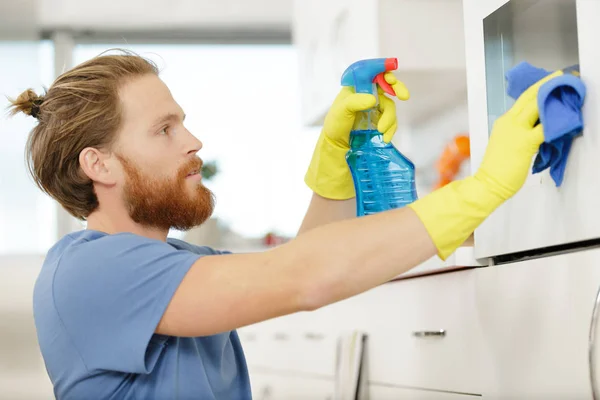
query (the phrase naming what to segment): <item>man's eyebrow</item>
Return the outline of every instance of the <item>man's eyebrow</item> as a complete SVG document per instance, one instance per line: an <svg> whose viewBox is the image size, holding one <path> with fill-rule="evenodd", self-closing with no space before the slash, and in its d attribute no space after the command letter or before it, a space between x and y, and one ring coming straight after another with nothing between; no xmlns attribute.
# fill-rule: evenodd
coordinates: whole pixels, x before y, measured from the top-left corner
<svg viewBox="0 0 600 400"><path fill-rule="evenodd" d="M167 122L179 121L180 117L180 115L175 113L168 113L157 119L152 125L153 128L159 127L161 125ZM185 120L186 116L184 113L183 116L182 120Z"/></svg>

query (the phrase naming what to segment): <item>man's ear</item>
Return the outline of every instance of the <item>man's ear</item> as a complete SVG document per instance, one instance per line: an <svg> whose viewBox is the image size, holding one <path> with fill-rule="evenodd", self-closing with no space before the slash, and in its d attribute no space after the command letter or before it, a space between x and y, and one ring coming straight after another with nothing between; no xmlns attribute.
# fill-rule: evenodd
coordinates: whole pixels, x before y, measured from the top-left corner
<svg viewBox="0 0 600 400"><path fill-rule="evenodd" d="M79 162L83 171L92 181L108 185L114 185L116 181L115 171L112 171L112 165L110 161L111 157L110 153L102 151L96 148L88 147L81 151L79 155Z"/></svg>

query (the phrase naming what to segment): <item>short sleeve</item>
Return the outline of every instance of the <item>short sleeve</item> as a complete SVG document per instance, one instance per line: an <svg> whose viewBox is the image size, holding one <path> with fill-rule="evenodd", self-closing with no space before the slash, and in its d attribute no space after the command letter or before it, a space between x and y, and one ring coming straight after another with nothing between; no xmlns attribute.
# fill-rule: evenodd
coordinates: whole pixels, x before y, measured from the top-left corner
<svg viewBox="0 0 600 400"><path fill-rule="evenodd" d="M163 347L150 344L156 328L173 295L191 266L201 255L184 250L179 250L164 242L131 234L130 233L111 235L75 244L63 254L53 282L53 292L56 309L66 331L80 355L88 370L108 370L129 373L151 373Z"/></svg>

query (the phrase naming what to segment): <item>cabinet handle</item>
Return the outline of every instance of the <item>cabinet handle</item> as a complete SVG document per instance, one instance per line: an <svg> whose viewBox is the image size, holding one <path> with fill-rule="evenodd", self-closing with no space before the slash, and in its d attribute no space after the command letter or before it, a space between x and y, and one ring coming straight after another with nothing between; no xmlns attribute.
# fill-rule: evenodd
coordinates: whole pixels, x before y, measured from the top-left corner
<svg viewBox="0 0 600 400"><path fill-rule="evenodd" d="M443 337L446 335L446 331L443 329L439 329L441 330L429 331L415 331L413 332L413 336L418 337Z"/></svg>
<svg viewBox="0 0 600 400"><path fill-rule="evenodd" d="M310 333L305 333L305 338L308 340L321 340L325 337L324 336L323 334L316 333L312 333L308 332Z"/></svg>

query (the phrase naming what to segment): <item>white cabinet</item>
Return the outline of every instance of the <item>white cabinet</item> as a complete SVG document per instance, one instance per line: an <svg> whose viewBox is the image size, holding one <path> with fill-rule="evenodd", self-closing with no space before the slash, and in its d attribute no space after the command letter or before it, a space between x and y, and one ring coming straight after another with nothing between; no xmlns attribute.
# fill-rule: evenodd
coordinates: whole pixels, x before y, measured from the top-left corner
<svg viewBox="0 0 600 400"><path fill-rule="evenodd" d="M323 120L324 116L340 87L341 75L348 65L361 58L372 58L378 56L378 31L377 0L331 0L327 1L311 0L294 0L293 17L293 41L297 47L302 97L302 110L303 120L307 123L318 123Z"/></svg>
<svg viewBox="0 0 600 400"><path fill-rule="evenodd" d="M369 336L367 361L369 378L372 382L458 392L479 393L482 389L478 380L482 340L477 323L473 283L475 269L435 276L406 280L385 285L364 295L362 300L370 306L364 308L367 324L363 327Z"/></svg>
<svg viewBox="0 0 600 400"><path fill-rule="evenodd" d="M383 285L357 296L309 313L302 313L246 328L241 334L251 371L314 379L315 388L321 387L316 381L335 381L335 347L339 333L351 330L364 331L368 336L365 365L371 399L405 398L418 399L465 399L480 396L491 399L559 398L592 399L592 381L598 391L600 387L600 307L597 297L600 287L600 248L513 263L403 280ZM268 337L286 332L288 345L280 344L253 349L244 342L244 334L248 334L252 328L257 337L264 334ZM323 334L320 340L304 340L307 332Z"/></svg>
<svg viewBox="0 0 600 400"><path fill-rule="evenodd" d="M268 373L254 372L250 371L250 377L252 394L252 398L256 400L304 400L308 399L315 400L333 400L334 388L334 381L331 379L322 379L282 374L280 373Z"/></svg>
<svg viewBox="0 0 600 400"><path fill-rule="evenodd" d="M474 279L474 270L458 272L398 281L383 285L360 295L309 313L299 313L240 329L240 334L250 371L278 371L301 376L316 376L326 379L335 379L335 368L337 340L342 333L357 330L368 334L366 361L368 380L376 384L414 387L479 394L480 350L483 343L476 318Z"/></svg>
<svg viewBox="0 0 600 400"><path fill-rule="evenodd" d="M595 249L516 263L478 269L475 282L476 294L477 319L484 341L479 368L485 371L481 377L484 388L483 395L494 399L524 398L549 398L591 399L590 371L588 359L590 355L590 327L600 281L600 249ZM600 379L597 369L594 373L594 380ZM597 355L593 355L596 362L600 361Z"/></svg>
<svg viewBox="0 0 600 400"><path fill-rule="evenodd" d="M368 370L370 382L387 386L420 388L467 394L478 394L493 399L566 398L591 399L591 376L597 387L600 382L600 328L597 296L600 286L600 248L513 263L406 280L381 286L354 299L349 300L347 306L353 308L360 327L369 333L368 352ZM430 337L414 337L413 332L429 331ZM445 336L434 335L435 331L444 329Z"/></svg>
<svg viewBox="0 0 600 400"><path fill-rule="evenodd" d="M518 252L592 239L600 238L600 208L596 205L600 194L600 181L596 178L600 167L600 139L600 120L598 92L600 88L600 49L597 44L600 29L597 22L600 15L600 2L595 0L464 0L464 10L470 135L471 141L471 165L473 173L481 163L493 121L510 107L512 100L506 95L505 72L523 60L551 71L578 63L588 91L583 112L585 127L583 136L574 140L562 186L557 188L547 172L530 176L522 190L490 216L475 232L475 255L479 258Z"/></svg>
<svg viewBox="0 0 600 400"><path fill-rule="evenodd" d="M350 64L361 59L377 57L397 57L399 62L398 75L407 85L412 95L411 100L399 106L399 114L409 120L420 120L435 110L456 100L457 94L462 95L466 87L462 11L462 1L455 0L295 0L293 12L293 41L298 48L302 98L302 118L305 124L316 125L321 124L328 108L339 90L341 75Z"/></svg>
<svg viewBox="0 0 600 400"><path fill-rule="evenodd" d="M334 327L335 320L325 321L323 313L297 313L245 327L239 330L240 339L242 343L249 368L263 370L276 370L294 374L306 374L334 379L335 371L336 348L338 335Z"/></svg>
<svg viewBox="0 0 600 400"><path fill-rule="evenodd" d="M366 360L367 372L370 383L471 393L480 393L480 348L483 343L477 321L474 297L474 269L426 277L403 280L383 285L358 296L324 308L315 312L321 314L320 319L333 321L340 330L356 329L365 332L368 336Z"/></svg>

